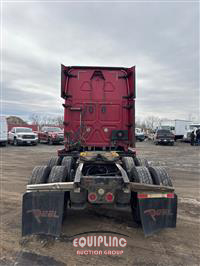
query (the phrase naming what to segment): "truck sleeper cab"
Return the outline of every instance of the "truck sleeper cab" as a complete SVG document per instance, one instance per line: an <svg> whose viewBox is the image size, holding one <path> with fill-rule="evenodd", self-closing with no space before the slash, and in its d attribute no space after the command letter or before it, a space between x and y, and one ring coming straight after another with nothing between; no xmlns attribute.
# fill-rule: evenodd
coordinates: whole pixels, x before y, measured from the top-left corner
<svg viewBox="0 0 200 266"><path fill-rule="evenodd" d="M135 124L134 120L135 104L135 67L129 68L88 67L66 67L62 65L61 74L61 97L65 99L64 108L64 132L66 140L65 149L70 150L76 149L83 150L114 150L119 149L128 151L128 147L134 147L135 141Z"/></svg>

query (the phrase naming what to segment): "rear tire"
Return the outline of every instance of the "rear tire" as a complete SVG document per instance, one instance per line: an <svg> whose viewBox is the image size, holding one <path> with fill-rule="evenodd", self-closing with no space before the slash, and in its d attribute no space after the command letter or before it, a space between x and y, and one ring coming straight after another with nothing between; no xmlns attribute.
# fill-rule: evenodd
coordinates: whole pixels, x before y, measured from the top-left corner
<svg viewBox="0 0 200 266"><path fill-rule="evenodd" d="M48 183L56 183L69 181L69 177L67 172L67 168L64 166L53 166L50 173L48 180ZM65 192L64 194L64 198L63 215L62 220L63 222L67 214L67 203L69 199L69 192Z"/></svg>
<svg viewBox="0 0 200 266"><path fill-rule="evenodd" d="M153 184L153 182L150 174L147 167L139 166L138 167L134 167L131 172L132 174L133 183L134 182L148 184ZM137 196L138 193L134 192L132 192L131 199L131 207L132 211L133 219L137 224L141 224L141 219L139 206L139 202Z"/></svg>
<svg viewBox="0 0 200 266"><path fill-rule="evenodd" d="M58 157L53 157L48 161L47 166L51 168L52 170L52 167L56 166L61 165L61 157L56 156Z"/></svg>
<svg viewBox="0 0 200 266"><path fill-rule="evenodd" d="M133 167L131 171L131 175L133 183L134 182L148 184L153 184L152 178L151 177L150 172L149 172L147 167L140 166L138 167Z"/></svg>
<svg viewBox="0 0 200 266"><path fill-rule="evenodd" d="M140 166L149 167L148 161L144 158L138 157L134 157L135 166Z"/></svg>
<svg viewBox="0 0 200 266"><path fill-rule="evenodd" d="M73 157L71 156L67 156L63 158L62 161L61 165L66 167L67 169L67 173L69 177L71 173L71 171L74 167L75 161Z"/></svg>
<svg viewBox="0 0 200 266"><path fill-rule="evenodd" d="M69 178L68 174L67 169L65 166L53 166L52 168L48 179L48 183L64 182L68 181L68 176Z"/></svg>
<svg viewBox="0 0 200 266"><path fill-rule="evenodd" d="M73 182L75 177L75 171L72 169L71 169L69 177L69 182Z"/></svg>
<svg viewBox="0 0 200 266"><path fill-rule="evenodd" d="M123 157L122 159L122 163L123 167L126 171L130 180L131 177L131 171L134 166L135 168L135 163L133 158L131 157Z"/></svg>
<svg viewBox="0 0 200 266"><path fill-rule="evenodd" d="M166 168L160 167L150 167L148 168L152 178L154 184L157 185L169 186L173 187L172 182L170 177L165 169Z"/></svg>
<svg viewBox="0 0 200 266"><path fill-rule="evenodd" d="M51 169L47 166L38 166L34 167L34 168L32 172L32 176L31 174L28 184L37 184L46 183L48 179L49 175Z"/></svg>

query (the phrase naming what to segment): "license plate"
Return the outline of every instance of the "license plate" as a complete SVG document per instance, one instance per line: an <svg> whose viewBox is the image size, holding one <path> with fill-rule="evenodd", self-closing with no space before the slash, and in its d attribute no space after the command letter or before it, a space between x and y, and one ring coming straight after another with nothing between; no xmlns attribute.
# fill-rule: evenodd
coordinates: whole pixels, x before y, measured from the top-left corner
<svg viewBox="0 0 200 266"><path fill-rule="evenodd" d="M165 139L164 141L166 142L168 140Z"/></svg>
<svg viewBox="0 0 200 266"><path fill-rule="evenodd" d="M30 142L32 141L27 141L28 144L32 143Z"/></svg>

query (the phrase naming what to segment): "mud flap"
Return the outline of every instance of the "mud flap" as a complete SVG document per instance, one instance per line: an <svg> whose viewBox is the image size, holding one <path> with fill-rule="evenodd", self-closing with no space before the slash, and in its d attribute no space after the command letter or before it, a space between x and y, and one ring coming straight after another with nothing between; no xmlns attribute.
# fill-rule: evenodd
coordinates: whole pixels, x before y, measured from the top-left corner
<svg viewBox="0 0 200 266"><path fill-rule="evenodd" d="M141 221L143 229L145 236L151 235L161 229L168 228L172 227L170 228L176 227L177 207L177 195L175 194L174 193L172 198L140 198L138 197Z"/></svg>
<svg viewBox="0 0 200 266"><path fill-rule="evenodd" d="M45 234L55 236L60 236L61 232L63 215L64 207L64 192L28 192L23 195L22 216L22 236L33 234Z"/></svg>

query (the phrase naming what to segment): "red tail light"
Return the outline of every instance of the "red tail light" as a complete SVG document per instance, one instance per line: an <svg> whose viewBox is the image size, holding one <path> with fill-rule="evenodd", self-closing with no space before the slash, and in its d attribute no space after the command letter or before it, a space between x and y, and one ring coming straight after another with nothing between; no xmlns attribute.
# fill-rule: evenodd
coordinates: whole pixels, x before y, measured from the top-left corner
<svg viewBox="0 0 200 266"><path fill-rule="evenodd" d="M167 193L167 198L174 198L174 193L169 193L168 195Z"/></svg>
<svg viewBox="0 0 200 266"><path fill-rule="evenodd" d="M108 192L105 196L106 201L109 202L113 202L114 200L114 195L110 192Z"/></svg>
<svg viewBox="0 0 200 266"><path fill-rule="evenodd" d="M91 192L93 193L89 193L88 196L88 201L93 202L95 202L97 200L97 196L95 192Z"/></svg>
<svg viewBox="0 0 200 266"><path fill-rule="evenodd" d="M144 194L138 193L138 198L143 199L144 198L148 198L148 194Z"/></svg>

